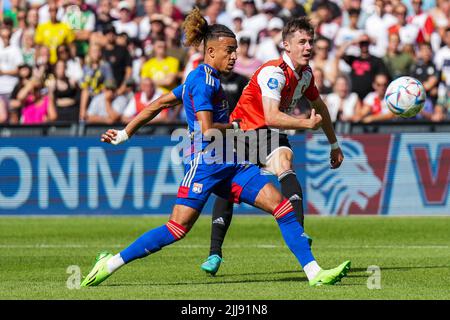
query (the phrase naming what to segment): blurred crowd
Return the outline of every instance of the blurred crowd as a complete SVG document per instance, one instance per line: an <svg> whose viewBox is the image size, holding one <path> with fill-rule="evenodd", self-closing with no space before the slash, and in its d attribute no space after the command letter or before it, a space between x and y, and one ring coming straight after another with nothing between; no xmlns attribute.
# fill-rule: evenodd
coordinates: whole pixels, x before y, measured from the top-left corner
<svg viewBox="0 0 450 320"><path fill-rule="evenodd" d="M202 49L183 48L181 25L187 13L195 6L199 7L210 24L219 23L228 26L237 34L239 46L237 63L233 72L221 80L231 106L235 105L250 76L262 63L279 57L282 50L281 31L289 18L308 15L316 29L312 66L316 83L329 108L333 121L369 122L391 120L393 117L386 107L383 97L389 82L399 76L408 75L415 77L423 83L427 93L427 99L423 111L415 118L430 121L444 121L450 117L450 0L170 0L49 0L0 0L0 124L36 124L60 122L113 123L127 123L148 103L182 83L188 73L202 61ZM167 123L184 120L184 112L181 107L165 111L152 121ZM298 115L308 116L309 108L307 101L300 100L295 111Z"/></svg>

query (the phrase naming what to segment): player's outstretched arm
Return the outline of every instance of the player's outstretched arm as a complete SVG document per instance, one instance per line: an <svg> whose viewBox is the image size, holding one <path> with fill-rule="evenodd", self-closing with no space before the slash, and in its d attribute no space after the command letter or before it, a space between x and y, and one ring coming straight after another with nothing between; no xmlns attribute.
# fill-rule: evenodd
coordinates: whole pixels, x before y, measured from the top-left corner
<svg viewBox="0 0 450 320"><path fill-rule="evenodd" d="M138 129L146 124L154 118L164 109L173 107L180 103L180 102L173 92L171 92L162 96L147 106L122 130L108 129L101 137L101 141L104 142L114 144L119 144L124 142L130 138Z"/></svg>
<svg viewBox="0 0 450 320"><path fill-rule="evenodd" d="M334 169L338 168L341 164L344 158L342 151L339 146L337 139L328 109L326 105L319 95L316 100L310 102L310 103L314 110L322 116L322 128L325 134L326 135L331 146L330 159L330 163L332 168Z"/></svg>
<svg viewBox="0 0 450 320"><path fill-rule="evenodd" d="M303 119L292 116L282 112L279 109L279 101L274 99L262 96L262 102L263 106L266 125L273 128L282 129L292 129L297 130L312 129L316 130L321 126L322 120L322 116L312 113L309 119Z"/></svg>

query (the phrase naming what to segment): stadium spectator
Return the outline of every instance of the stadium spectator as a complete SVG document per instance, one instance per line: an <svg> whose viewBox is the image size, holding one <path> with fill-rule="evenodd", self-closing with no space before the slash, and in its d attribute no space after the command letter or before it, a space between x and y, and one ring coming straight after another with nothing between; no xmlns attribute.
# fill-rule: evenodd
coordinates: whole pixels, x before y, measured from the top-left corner
<svg viewBox="0 0 450 320"><path fill-rule="evenodd" d="M281 2L282 7L278 15L280 17L286 22L291 18L294 17L299 17L306 16L306 12L305 9L302 4L295 0L285 0Z"/></svg>
<svg viewBox="0 0 450 320"><path fill-rule="evenodd" d="M131 78L132 74L132 60L131 55L126 45L116 43L116 35L114 26L110 25L110 26L105 28L103 32L106 38L106 44L102 50L103 59L109 63L112 69L113 75L115 82L118 86L118 90L117 94L120 95L124 93L126 89L126 81Z"/></svg>
<svg viewBox="0 0 450 320"><path fill-rule="evenodd" d="M36 49L34 39L35 30L30 28L24 31L21 38L21 45L20 47L24 63L31 66L34 66L35 60Z"/></svg>
<svg viewBox="0 0 450 320"><path fill-rule="evenodd" d="M23 60L22 55L19 48L14 46L10 45L11 32L11 28L2 27L0 30L0 37L2 40L3 46L0 50L0 101L2 113L2 120L4 116L6 122L6 114L9 109L9 97L18 81L18 67L23 64Z"/></svg>
<svg viewBox="0 0 450 320"><path fill-rule="evenodd" d="M140 82L140 90L134 94L133 98L129 101L121 116L121 121L126 124L130 122L142 109L150 103L159 98L163 93L161 90L156 87L153 81L149 78L143 78ZM152 122L167 122L168 118L168 109L164 109L166 110L161 111L159 115L152 120Z"/></svg>
<svg viewBox="0 0 450 320"><path fill-rule="evenodd" d="M176 5L175 6L172 0L159 0L160 12L164 16L169 18L177 23L182 23L184 19L184 15ZM213 0L213 2L215 1L219 1L217 0Z"/></svg>
<svg viewBox="0 0 450 320"><path fill-rule="evenodd" d="M364 35L352 42L344 43L336 53L337 58L342 58L351 68L350 76L352 89L356 92L361 100L365 98L366 95L372 91L372 84L376 74L381 73L389 74L386 67L381 59L370 54L369 51L370 39L368 35ZM359 44L360 50L360 56L346 55L343 54L351 44Z"/></svg>
<svg viewBox="0 0 450 320"><path fill-rule="evenodd" d="M266 28L269 21L267 17L264 13L260 13L257 8L254 0L243 0L243 7L242 9L245 15L243 22L243 29L246 31L257 35L261 31Z"/></svg>
<svg viewBox="0 0 450 320"><path fill-rule="evenodd" d="M440 44L445 37L446 28L449 26L450 18L450 2L447 0L436 0L436 7L432 8L428 11L429 15L433 18L434 25L437 31L435 35L434 39L430 40L434 43L436 42Z"/></svg>
<svg viewBox="0 0 450 320"><path fill-rule="evenodd" d="M365 33L369 36L370 40L370 48L369 46L370 54L380 58L384 56L386 52L388 41L388 29L396 23L396 18L391 14L386 12L385 6L387 2L386 0L375 0L375 9L374 13L369 16L366 21L365 29Z"/></svg>
<svg viewBox="0 0 450 320"><path fill-rule="evenodd" d="M435 29L433 19L428 13L423 11L421 7L422 7L423 1L421 0L411 0L411 2L414 14L407 18L407 22L418 27L419 31L417 39L417 43L427 42L431 42L431 36Z"/></svg>
<svg viewBox="0 0 450 320"><path fill-rule="evenodd" d="M396 33L390 33L388 45L386 56L382 58L384 63L385 64L391 78L394 79L408 74L410 69L414 62L414 57L407 53L400 50L400 36Z"/></svg>
<svg viewBox="0 0 450 320"><path fill-rule="evenodd" d="M79 118L79 105L80 91L76 82L67 77L68 71L68 67L64 60L58 60L54 67L53 77L48 83L49 93L49 97L51 100L56 112L56 117L53 121L64 122L77 122Z"/></svg>
<svg viewBox="0 0 450 320"><path fill-rule="evenodd" d="M279 18L275 17L270 20L267 26L268 33L269 37L264 38L259 44L256 49L255 58L260 61L266 61L276 59L278 59L282 50L281 48L282 36L282 30L284 26L283 21Z"/></svg>
<svg viewBox="0 0 450 320"><path fill-rule="evenodd" d="M113 73L110 64L102 59L102 54L101 47L96 44L92 44L89 48L85 63L83 67L83 75L80 86L82 90L80 104L80 120L86 120L86 112L89 102L93 96L101 92L104 86L105 81L109 80L113 80Z"/></svg>
<svg viewBox="0 0 450 320"><path fill-rule="evenodd" d="M430 43L424 42L419 44L419 49L417 53L417 59L416 63L412 66L410 71L410 75L421 81L426 91L428 97L432 99L433 103L435 103L437 98L437 93L439 78L439 72L432 60L433 56L432 49Z"/></svg>
<svg viewBox="0 0 450 320"><path fill-rule="evenodd" d="M169 92L171 90L176 86L177 82L177 77L179 69L179 61L175 58L167 55L167 45L164 37L159 37L153 40L154 57L150 59L142 66L141 77L144 78L151 78L160 89L165 93Z"/></svg>
<svg viewBox="0 0 450 320"><path fill-rule="evenodd" d="M350 80L347 76L343 75L338 75L335 84L333 88L333 92L327 95L325 99L326 104L327 104L331 119L334 122L339 121L350 122L354 122L358 120L357 115L360 111L361 107L361 103L356 93L352 92L351 93Z"/></svg>
<svg viewBox="0 0 450 320"><path fill-rule="evenodd" d="M276 15L279 10L278 6L275 3L271 2L265 2L261 7L261 13L265 15L266 19L270 24L270 21L274 18L280 19L281 18ZM268 25L265 28L260 31L257 35L257 39L260 43L264 38L269 37L270 37ZM284 21L281 19L283 23L284 26Z"/></svg>
<svg viewBox="0 0 450 320"><path fill-rule="evenodd" d="M30 81L32 74L32 67L26 64L23 64L18 67L19 71L18 76L19 76L19 80L15 86L10 96L9 105L9 124L17 124L19 123L21 107L22 107L22 102L17 99L17 95L20 90L25 86L28 81ZM0 106L5 106L5 103L0 103Z"/></svg>
<svg viewBox="0 0 450 320"><path fill-rule="evenodd" d="M27 12L26 17L26 21L28 28L36 29L39 23L39 17L38 10L34 8L30 8Z"/></svg>
<svg viewBox="0 0 450 320"><path fill-rule="evenodd" d="M64 44L70 44L75 40L75 36L73 32L70 27L66 23L60 22L57 18L57 14L58 8L56 3L52 2L48 5L50 16L50 22L41 23L37 26L35 37L35 43L38 45L45 46L50 49L50 60L49 60L52 65L56 63L57 57L56 49L59 45Z"/></svg>
<svg viewBox="0 0 450 320"><path fill-rule="evenodd" d="M363 100L363 105L359 113L354 119L359 120L365 123L369 123L379 121L384 121L392 119L396 116L393 113L389 111L384 98L389 81L388 75L384 74L377 74L374 78L373 87L374 91L370 92Z"/></svg>
<svg viewBox="0 0 450 320"><path fill-rule="evenodd" d="M331 88L326 82L325 77L325 73L323 69L317 66L315 66L313 70L313 74L316 86L322 98L324 99L326 95L330 93L331 92Z"/></svg>
<svg viewBox="0 0 450 320"><path fill-rule="evenodd" d="M435 67L439 70L440 74L440 82L438 88L438 99L436 107L437 111L442 113L444 117L450 117L450 26L446 28L443 40L445 46L440 49L436 54L434 59Z"/></svg>
<svg viewBox="0 0 450 320"><path fill-rule="evenodd" d="M26 82L25 86L21 88L17 95L17 99L20 101L22 106L21 111L20 123L25 124L41 124L54 121L56 118L56 111L53 104L53 100L49 95L53 94L43 87L43 73L36 69L35 69L31 80Z"/></svg>
<svg viewBox="0 0 450 320"><path fill-rule="evenodd" d="M131 9L130 5L127 1L123 0L119 2L117 8L119 11L119 19L112 22L115 28L117 33L119 34L123 32L127 33L129 37L133 39L138 37L138 31L139 33L138 24L132 20Z"/></svg>
<svg viewBox="0 0 450 320"><path fill-rule="evenodd" d="M153 51L154 39L161 38L165 38L165 28L167 23L171 23L171 19L160 14L155 14L151 16L151 26L149 35L142 42L143 51L146 56L153 56Z"/></svg>
<svg viewBox="0 0 450 320"><path fill-rule="evenodd" d="M18 12L20 11L21 7L21 1L19 0L10 0L10 5L9 9L4 10L3 13L3 19L7 18L11 20L13 23L13 27L16 28L18 27ZM3 7L0 9L3 10Z"/></svg>
<svg viewBox="0 0 450 320"><path fill-rule="evenodd" d="M52 65L50 63L50 51L48 47L44 46L39 46L36 52L35 59L35 61L33 71L34 72L32 73L37 72L43 76L41 77L44 82L50 77L52 69Z"/></svg>
<svg viewBox="0 0 450 320"><path fill-rule="evenodd" d="M316 10L313 12L314 18L316 21L315 25L316 29L316 35L324 37L331 41L334 40L339 29L339 25L334 21L331 7L333 2L327 1L319 1Z"/></svg>
<svg viewBox="0 0 450 320"><path fill-rule="evenodd" d="M95 30L95 15L87 6L84 0L69 0L70 5L63 16L62 21L63 22L70 26L75 35L75 39L74 43L76 47L76 55L79 56L84 57L87 53L89 45L89 40L92 34Z"/></svg>
<svg viewBox="0 0 450 320"><path fill-rule="evenodd" d="M221 13L224 14L222 11L223 6L223 2L220 0L211 0L203 11L204 11L204 18L211 24L217 24ZM229 20L227 20L228 16L227 15L225 21L226 19L227 24L231 24Z"/></svg>
<svg viewBox="0 0 450 320"><path fill-rule="evenodd" d="M397 23L391 26L388 30L389 35L394 34L398 34L400 39L401 46L413 46L417 41L419 33L419 29L416 25L407 23L407 9L406 4L400 3L395 6L393 13L397 19Z"/></svg>
<svg viewBox="0 0 450 320"><path fill-rule="evenodd" d="M140 20L139 25L139 40L143 41L145 39L150 35L151 27L151 21L152 21L151 17L155 14L159 13L158 9L157 2L156 0L145 0L144 2L145 16Z"/></svg>
<svg viewBox="0 0 450 320"><path fill-rule="evenodd" d="M72 81L78 83L82 79L83 73L82 64L80 58L72 55L71 48L67 45L64 44L57 47L57 53L58 61L63 61L66 65L66 76Z"/></svg>
<svg viewBox="0 0 450 320"><path fill-rule="evenodd" d="M167 55L175 58L180 62L179 69L179 73L178 78L182 79L182 70L184 69L186 60L187 58L187 54L186 50L182 46L181 42L182 36L181 31L178 24L175 22L165 26L164 32L166 40L167 48Z"/></svg>
<svg viewBox="0 0 450 320"><path fill-rule="evenodd" d="M313 58L310 63L311 69L319 68L323 70L324 76L324 82L325 86L330 87L334 85L338 72L339 59L336 57L330 57L329 53L331 49L330 47L331 43L327 38L323 37L318 37L314 44Z"/></svg>
<svg viewBox="0 0 450 320"><path fill-rule="evenodd" d="M37 12L38 20L38 24L43 24L49 22L51 19L50 7L56 7L57 11L56 16L58 21L61 21L63 17L65 10L65 6L66 8L68 3L64 4L66 5L61 5L61 1L57 0L48 0L36 5L32 5L32 9L33 7L38 10Z"/></svg>
<svg viewBox="0 0 450 320"><path fill-rule="evenodd" d="M109 0L99 0L98 5L95 12L96 17L95 24L95 31L101 33L103 33L104 28L112 24L113 20L114 20L110 13L112 8L111 1Z"/></svg>
<svg viewBox="0 0 450 320"><path fill-rule="evenodd" d="M352 8L348 10L349 22L349 26L342 26L338 31L335 38L334 45L338 48L346 42L351 42L357 39L363 35L364 31L358 28L358 23L360 15L361 10ZM356 45L352 45L346 49L345 54L350 55L358 56L360 53L360 48Z"/></svg>
<svg viewBox="0 0 450 320"><path fill-rule="evenodd" d="M231 24L230 27L234 33L235 32L237 34L237 38L240 38L240 34L243 30L243 28L242 23L245 17L244 12L241 10L237 9L233 11L230 16L231 20Z"/></svg>
<svg viewBox="0 0 450 320"><path fill-rule="evenodd" d="M252 75L262 63L261 61L249 55L249 50L251 42L251 39L247 37L240 37L239 44L237 52L238 57L235 64L234 68L234 72L239 74L249 79Z"/></svg>
<svg viewBox="0 0 450 320"><path fill-rule="evenodd" d="M249 82L249 78L242 75L233 71L225 75L221 75L221 84L227 98L228 106L230 111L228 112L230 113L233 111L238 101L241 96L243 90L248 83Z"/></svg>
<svg viewBox="0 0 450 320"><path fill-rule="evenodd" d="M366 9L362 7L362 1L360 0L349 0L347 1L343 1L342 6L343 9L341 19L341 26L344 27L348 27L350 24L350 10L356 10L360 12L358 18L357 24L357 28L362 30L365 28L366 22L366 21L369 16L370 15Z"/></svg>
<svg viewBox="0 0 450 320"><path fill-rule="evenodd" d="M24 31L28 28L26 20L26 11L23 9L19 9L18 13L17 11L17 16L18 24L12 28L13 32L10 40L11 44L15 46L20 47L22 46L22 39Z"/></svg>
<svg viewBox="0 0 450 320"><path fill-rule="evenodd" d="M100 94L95 95L89 105L87 112L86 123L105 124L112 124L117 122L120 120L121 116L127 105L126 99L122 96L117 97L116 93L117 87L113 80L112 79L105 81L104 85Z"/></svg>

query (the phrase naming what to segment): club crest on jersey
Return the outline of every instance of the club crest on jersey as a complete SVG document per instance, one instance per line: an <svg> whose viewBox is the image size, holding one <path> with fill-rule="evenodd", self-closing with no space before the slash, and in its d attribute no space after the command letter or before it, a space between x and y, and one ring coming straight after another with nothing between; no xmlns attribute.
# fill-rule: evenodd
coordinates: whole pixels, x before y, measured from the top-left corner
<svg viewBox="0 0 450 320"><path fill-rule="evenodd" d="M267 84L267 86L271 89L276 89L278 86L278 80L274 78L270 78Z"/></svg>
<svg viewBox="0 0 450 320"><path fill-rule="evenodd" d="M203 184L198 183L194 183L193 186L192 192L193 190L193 192L198 194L202 193Z"/></svg>

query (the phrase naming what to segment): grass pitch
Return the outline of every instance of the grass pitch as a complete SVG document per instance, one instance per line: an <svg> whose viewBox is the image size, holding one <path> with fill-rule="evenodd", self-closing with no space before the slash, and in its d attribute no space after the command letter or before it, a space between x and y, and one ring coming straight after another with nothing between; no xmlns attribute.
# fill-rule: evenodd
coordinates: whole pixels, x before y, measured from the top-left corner
<svg viewBox="0 0 450 320"><path fill-rule="evenodd" d="M70 289L66 286L76 280L76 273L68 274L79 266L83 275L87 274L98 251L106 249L116 253L142 233L167 221L167 217L80 217L0 218L0 299L251 299L450 299L450 217L408 218L374 217L306 217L307 232L314 238L313 251L321 267L332 268L348 258L352 261L352 268L348 276L335 286L310 287L295 258L285 246L275 221L269 216L241 216L235 215L224 246L224 262L216 277L207 276L199 267L208 254L210 226L210 216L201 217L193 229L185 239L155 254L124 267L97 288ZM367 271L369 266L379 266L381 289L368 289L368 283L377 284Z"/></svg>

